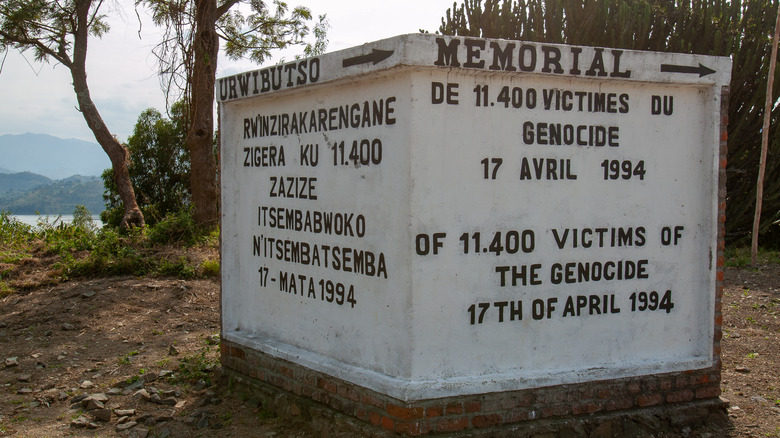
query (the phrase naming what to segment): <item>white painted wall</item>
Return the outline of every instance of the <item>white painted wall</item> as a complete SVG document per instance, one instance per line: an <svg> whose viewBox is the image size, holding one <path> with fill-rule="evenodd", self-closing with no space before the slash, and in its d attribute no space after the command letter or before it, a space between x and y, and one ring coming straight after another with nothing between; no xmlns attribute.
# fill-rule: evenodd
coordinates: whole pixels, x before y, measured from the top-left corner
<svg viewBox="0 0 780 438"><path fill-rule="evenodd" d="M723 58L591 49L501 41L436 39L434 35L407 35L269 69L221 79L216 91L221 98L223 214L223 337L405 400L412 400L702 368L712 364L717 222L717 181L721 86L727 86L731 62ZM295 209L305 213L334 212L365 218L365 236L338 235L273 227L260 207ZM627 261L644 265L645 278L554 283L555 264ZM613 146L548 145L538 138L540 123L613 129ZM387 272L372 276L347 272L325 261L325 251L335 246L382 255ZM294 263L272 251L270 239L307 244L320 250L320 262ZM382 122L340 127L339 108L362 116L364 102L383 104ZM288 116L288 131L247 136L244 120ZM289 178L315 185L316 200L279 194L277 182ZM565 304L579 296L609 301L607 314L573 313ZM364 154L365 165L350 160L351 145L364 139L382 146L381 158ZM604 228L605 245L557 244L568 228L569 239L586 228L594 238ZM285 163L258 160L259 167L248 166L246 149L268 152L284 147ZM536 284L511 284L511 267L532 269L538 273ZM282 273L306 276L304 291L281 291ZM538 180L533 159L563 161L569 171L548 173L546 161ZM301 145L320 145L317 166L302 166ZM674 109L669 115L653 113L653 96L672 96ZM515 43L514 57L502 65L517 71L494 71L496 48L509 52ZM565 109L545 108L550 92L568 96ZM716 72L702 76L664 65L696 67L700 62ZM608 111L589 108L588 99L598 95L612 100ZM631 233L631 245L611 244L612 230ZM263 78L279 73L278 91L262 91ZM344 286L344 300L328 297L327 281ZM393 52L379 61L355 59L375 49ZM521 236L533 237L533 248L513 247ZM510 316L510 302L522 307L522 319ZM293 129L291 119L303 116L305 128ZM642 297L653 292L654 304L644 308ZM534 303L544 303L544 316L534 315ZM585 77L590 66L607 76ZM503 249L490 245L499 231ZM254 239L267 247L254 255ZM443 58L442 47L458 48ZM661 243L665 228L672 243Z"/></svg>

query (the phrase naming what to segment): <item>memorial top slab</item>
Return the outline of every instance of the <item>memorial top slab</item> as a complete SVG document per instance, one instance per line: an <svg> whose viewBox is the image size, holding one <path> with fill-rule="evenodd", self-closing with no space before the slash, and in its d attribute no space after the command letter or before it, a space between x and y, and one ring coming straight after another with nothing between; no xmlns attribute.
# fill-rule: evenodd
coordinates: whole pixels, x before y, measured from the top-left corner
<svg viewBox="0 0 780 438"><path fill-rule="evenodd" d="M444 36L427 34L407 34L369 43L343 50L217 79L217 99L222 102L245 98L344 79L405 66L457 69L491 72L501 72L599 80L712 85L728 85L732 61L726 57L640 51L507 40Z"/></svg>

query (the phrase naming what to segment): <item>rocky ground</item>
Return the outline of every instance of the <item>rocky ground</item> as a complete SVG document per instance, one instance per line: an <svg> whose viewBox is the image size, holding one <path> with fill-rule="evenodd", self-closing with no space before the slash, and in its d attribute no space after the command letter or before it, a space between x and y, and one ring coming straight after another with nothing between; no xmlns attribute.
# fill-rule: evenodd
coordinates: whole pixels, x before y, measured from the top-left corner
<svg viewBox="0 0 780 438"><path fill-rule="evenodd" d="M780 267L775 265L755 270L749 269L727 269L724 285L723 310L724 320L723 346L722 397L729 401L728 415L733 430L724 436L747 437L780 437L780 319Z"/></svg>
<svg viewBox="0 0 780 438"><path fill-rule="evenodd" d="M355 436L355 431L323 427L323 422L307 418L276 418L256 400L244 399L218 382L219 286L217 280L183 280L168 278L116 277L73 281L38 286L0 298L0 436L41 437L72 436L185 437L242 437ZM780 301L780 268L773 266L757 270L737 269L727 270L724 295L723 397L729 401L728 418L723 424L706 424L698 429L652 431L651 437L780 437L780 322L777 318Z"/></svg>

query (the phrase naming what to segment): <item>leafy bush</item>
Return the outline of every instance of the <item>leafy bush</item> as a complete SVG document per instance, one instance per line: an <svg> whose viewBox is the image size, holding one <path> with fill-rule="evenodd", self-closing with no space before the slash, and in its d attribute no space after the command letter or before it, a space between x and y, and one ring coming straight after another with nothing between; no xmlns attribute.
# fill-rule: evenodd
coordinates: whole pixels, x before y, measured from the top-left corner
<svg viewBox="0 0 780 438"><path fill-rule="evenodd" d="M204 261L201 265L201 271L203 276L210 277L219 277L220 273L220 260L213 260L209 259Z"/></svg>
<svg viewBox="0 0 780 438"><path fill-rule="evenodd" d="M186 256L189 247L197 245L194 251L212 251L219 244L219 229L204 229L195 225L189 208L169 215L155 225L142 228L123 229L108 227L98 228L93 222L90 212L82 206L75 209L73 222L69 224L63 223L59 217L41 219L35 227L20 222L8 213L0 213L0 297L13 293L15 285L14 280L23 266L31 266L29 262L42 261L41 255L56 257L46 281L59 281L70 278L96 276L131 275L137 276L154 275L174 276L187 279L201 277L214 277L219 275L219 259L209 259L199 264ZM20 287L35 287L34 284L24 284Z"/></svg>
<svg viewBox="0 0 780 438"><path fill-rule="evenodd" d="M179 257L176 261L172 261L162 258L159 262L156 273L163 275L175 276L186 279L190 279L196 277L195 268L189 263L185 257Z"/></svg>
<svg viewBox="0 0 780 438"><path fill-rule="evenodd" d="M19 221L8 212L2 211L0 214L0 242L4 243L0 249L0 255L4 255L8 250L17 249L29 242L32 227ZM1 262L3 257L0 257Z"/></svg>
<svg viewBox="0 0 780 438"><path fill-rule="evenodd" d="M154 244L164 244L181 243L189 245L194 245L202 234L201 230L195 223L193 217L191 208L186 208L167 216L156 224L148 229L148 239Z"/></svg>
<svg viewBox="0 0 780 438"><path fill-rule="evenodd" d="M153 225L168 215L190 205L190 159L184 140L186 136L186 106L180 101L171 106L171 119L165 118L153 107L142 112L139 116L132 135L128 139L127 146L131 159L127 170L136 195L138 204L148 224ZM118 227L124 211L113 176L113 172L109 169L102 174L105 190L106 210L100 217L109 225Z"/></svg>
<svg viewBox="0 0 780 438"><path fill-rule="evenodd" d="M81 249L89 250L89 254L85 257L75 258L71 252L60 252L61 260L56 267L62 270L67 277L75 277L97 275L144 275L152 271L154 266L142 250L143 233L139 230L131 231L129 235L123 236L115 229L106 227L94 234L87 247Z"/></svg>

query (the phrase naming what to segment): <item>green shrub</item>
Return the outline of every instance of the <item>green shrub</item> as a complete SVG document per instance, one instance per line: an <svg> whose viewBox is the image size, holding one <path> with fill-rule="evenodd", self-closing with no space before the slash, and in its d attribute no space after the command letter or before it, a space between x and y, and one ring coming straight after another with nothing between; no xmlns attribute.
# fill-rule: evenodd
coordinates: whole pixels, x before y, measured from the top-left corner
<svg viewBox="0 0 780 438"><path fill-rule="evenodd" d="M153 226L149 227L147 235L150 241L155 244L165 244L180 243L190 245L195 244L201 234L199 227L195 223L192 215L192 211L189 207L188 209L183 209L173 214L170 214Z"/></svg>
<svg viewBox="0 0 780 438"><path fill-rule="evenodd" d="M85 247L77 249L89 249L89 253L86 257L76 258L68 251L60 252L61 259L56 267L62 269L64 274L68 277L109 275L144 275L151 270L152 264L141 250L143 238L143 231L139 229L129 231L128 235L123 235L115 229L106 227L94 234Z"/></svg>
<svg viewBox="0 0 780 438"><path fill-rule="evenodd" d="M107 226L100 229L93 223L91 213L80 205L74 212L74 221L70 224L62 223L59 217L41 219L35 227L21 223L8 213L0 213L0 264L19 265L29 259L34 259L36 253L55 255L59 257L52 267L60 272L53 273L58 278L69 278L93 276L127 275L142 276L151 274L173 276L189 279L199 276L219 276L219 260L208 260L200 265L193 264L185 255L175 258L157 255L156 245L193 245L216 246L219 241L219 229L203 229L196 226L189 209L168 216L155 225L143 228L120 229ZM15 268L11 267L0 271L0 296L13 292L9 281Z"/></svg>
<svg viewBox="0 0 780 438"><path fill-rule="evenodd" d="M746 267L751 265L751 247L736 247L728 246L724 252L725 260L725 265L728 267ZM761 265L775 265L780 264L780 251L770 250L759 248L757 255L757 263Z"/></svg>
<svg viewBox="0 0 780 438"><path fill-rule="evenodd" d="M213 260L209 259L204 261L201 265L201 271L203 276L208 277L219 277L220 273L220 260Z"/></svg>
<svg viewBox="0 0 780 438"><path fill-rule="evenodd" d="M19 221L11 215L11 213L4 211L0 211L0 240L3 244L0 250L4 251L9 248L17 248L26 244L30 241L31 237L32 227Z"/></svg>
<svg viewBox="0 0 780 438"><path fill-rule="evenodd" d="M209 385L211 384L211 373L219 364L219 349L218 344L212 345L207 338L205 346L201 348L197 354L182 357L174 381L183 383L186 382L194 383L201 380L205 382Z"/></svg>
<svg viewBox="0 0 780 438"><path fill-rule="evenodd" d="M1 280L0 281L0 299L4 298L9 295L11 295L14 291L5 281Z"/></svg>
<svg viewBox="0 0 780 438"><path fill-rule="evenodd" d="M185 257L179 257L179 259L173 262L164 258L160 260L156 272L161 275L177 276L178 277L187 279L191 279L195 277L195 268L189 263Z"/></svg>

